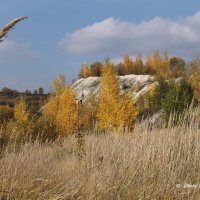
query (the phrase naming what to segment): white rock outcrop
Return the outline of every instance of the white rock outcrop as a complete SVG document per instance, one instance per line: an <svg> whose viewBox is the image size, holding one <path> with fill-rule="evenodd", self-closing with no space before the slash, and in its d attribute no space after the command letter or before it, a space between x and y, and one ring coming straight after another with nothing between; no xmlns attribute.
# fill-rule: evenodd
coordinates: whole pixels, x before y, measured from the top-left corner
<svg viewBox="0 0 200 200"><path fill-rule="evenodd" d="M143 95L148 91L151 86L155 81L153 76L147 75L128 75L124 76L118 76L120 85L120 91L122 95L127 89L130 89L132 91L133 97L134 95L136 102L137 100L142 95ZM84 78L80 79L73 83L71 87L75 92L77 96L78 99L80 99L82 94L84 94L85 98L86 99L91 93L95 94L99 95L98 94L100 90L100 78L98 77L91 77L87 78Z"/></svg>

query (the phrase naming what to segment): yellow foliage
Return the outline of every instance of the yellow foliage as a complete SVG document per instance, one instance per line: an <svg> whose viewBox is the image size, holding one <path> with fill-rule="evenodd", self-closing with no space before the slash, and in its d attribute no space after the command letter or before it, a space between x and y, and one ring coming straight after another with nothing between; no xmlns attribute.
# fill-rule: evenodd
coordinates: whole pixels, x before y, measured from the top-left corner
<svg viewBox="0 0 200 200"><path fill-rule="evenodd" d="M200 103L200 74L197 72L195 72L192 76L192 87L194 92L193 97L194 95L194 100L195 98L197 102Z"/></svg>
<svg viewBox="0 0 200 200"><path fill-rule="evenodd" d="M161 59L160 68L159 73L160 77L165 78L166 79L169 75L169 68L170 62L168 57L168 53L166 51L164 57L164 58Z"/></svg>
<svg viewBox="0 0 200 200"><path fill-rule="evenodd" d="M132 73L135 74L141 74L143 67L143 61L141 55L139 55L141 54L137 55L135 61L133 62L133 66Z"/></svg>
<svg viewBox="0 0 200 200"><path fill-rule="evenodd" d="M0 108L0 124L2 124L6 122L12 118L14 113L13 114L13 109L10 107L6 105L1 105Z"/></svg>
<svg viewBox="0 0 200 200"><path fill-rule="evenodd" d="M153 83L148 92L148 93L150 96L154 96L156 93L158 85L155 83Z"/></svg>
<svg viewBox="0 0 200 200"><path fill-rule="evenodd" d="M48 117L50 119L55 120L57 114L59 103L58 101L60 100L55 96L50 96L50 97L47 104L45 105L44 110L43 112L44 116Z"/></svg>
<svg viewBox="0 0 200 200"><path fill-rule="evenodd" d="M133 62L131 58L130 58L128 54L125 54L124 58L124 62L125 74L130 74L132 70L133 66Z"/></svg>
<svg viewBox="0 0 200 200"><path fill-rule="evenodd" d="M119 115L119 123L120 127L122 127L124 131L126 127L130 132L134 127L134 123L136 118L138 114L138 112L136 108L135 103L132 96L131 91L128 91L125 95L123 99L122 99L120 103Z"/></svg>
<svg viewBox="0 0 200 200"><path fill-rule="evenodd" d="M56 118L57 125L58 131L60 136L74 133L77 128L78 120L78 111L75 94L72 89L68 86L63 92L61 96L60 97L60 103Z"/></svg>
<svg viewBox="0 0 200 200"><path fill-rule="evenodd" d="M145 73L149 74L153 74L154 73L153 66L153 61L150 55L148 55L146 59L145 66Z"/></svg>
<svg viewBox="0 0 200 200"><path fill-rule="evenodd" d="M44 115L45 116L52 120L55 121L59 106L60 102L60 97L64 90L65 90L66 84L65 76L62 74L60 74L58 78L53 81L54 88L55 94L56 95L51 95L49 99L47 104L45 105L43 113Z"/></svg>
<svg viewBox="0 0 200 200"><path fill-rule="evenodd" d="M161 56L160 56L158 51L155 51L153 57L153 64L152 68L153 74L155 74L159 71L161 63Z"/></svg>
<svg viewBox="0 0 200 200"><path fill-rule="evenodd" d="M88 65L87 64L83 66L83 77L86 78L90 77L91 75L91 73Z"/></svg>
<svg viewBox="0 0 200 200"><path fill-rule="evenodd" d="M14 110L14 120L10 121L8 124L7 128L9 136L9 140L12 142L17 142L24 140L28 133L27 132L29 125L29 113L27 110L27 105L24 99L22 99L15 105Z"/></svg>
<svg viewBox="0 0 200 200"><path fill-rule="evenodd" d="M85 129L94 128L96 124L97 119L97 115L98 103L96 96L93 94L91 94L87 99L85 103L81 106L79 114L80 112L81 114L80 119L82 124L83 124Z"/></svg>
<svg viewBox="0 0 200 200"><path fill-rule="evenodd" d="M66 82L65 77L63 74L60 74L58 79L55 79L53 82L53 84L56 97L57 96L61 95L66 86Z"/></svg>
<svg viewBox="0 0 200 200"><path fill-rule="evenodd" d="M14 110L14 119L18 122L23 124L27 123L29 118L29 114L27 110L27 105L24 99L22 99L15 105Z"/></svg>
<svg viewBox="0 0 200 200"><path fill-rule="evenodd" d="M119 84L115 72L111 63L107 62L106 62L103 67L102 71L101 84L101 88L99 98L99 106L97 116L99 123L99 125L98 123L100 129L104 129L112 130L117 124L117 117L119 102Z"/></svg>

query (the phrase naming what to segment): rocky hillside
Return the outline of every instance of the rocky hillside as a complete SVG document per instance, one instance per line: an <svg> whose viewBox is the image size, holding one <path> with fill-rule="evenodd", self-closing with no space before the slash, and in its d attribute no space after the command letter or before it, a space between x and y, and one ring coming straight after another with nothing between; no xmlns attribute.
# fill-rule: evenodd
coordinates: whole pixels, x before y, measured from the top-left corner
<svg viewBox="0 0 200 200"><path fill-rule="evenodd" d="M132 92L133 96L134 96L136 101L138 100L140 96L145 94L149 89L154 82L154 77L149 75L128 75L124 76L119 76L120 88L120 90L122 94L128 89L130 89ZM78 100L79 98L80 100L82 93L87 98L91 93L99 95L98 94L98 93L100 89L100 78L98 77L91 77L87 78L83 78L78 80L72 85L72 89L76 92Z"/></svg>

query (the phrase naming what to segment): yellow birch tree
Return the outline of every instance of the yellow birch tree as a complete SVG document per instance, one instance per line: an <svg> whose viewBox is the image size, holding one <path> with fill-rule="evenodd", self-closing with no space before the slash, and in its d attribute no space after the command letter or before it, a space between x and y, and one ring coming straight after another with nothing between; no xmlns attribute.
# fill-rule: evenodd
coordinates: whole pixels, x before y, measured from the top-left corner
<svg viewBox="0 0 200 200"><path fill-rule="evenodd" d="M99 98L99 106L97 114L98 124L100 129L105 130L113 130L113 128L117 126L118 121L117 120L118 111L119 103L119 85L117 77L112 65L110 62L106 62L103 67L101 81L101 88Z"/></svg>
<svg viewBox="0 0 200 200"><path fill-rule="evenodd" d="M130 58L128 54L125 54L124 59L124 65L125 71L125 75L130 74L131 74L133 66L133 62L131 58Z"/></svg>
<svg viewBox="0 0 200 200"><path fill-rule="evenodd" d="M77 106L75 93L73 91L70 86L67 86L60 97L60 102L59 107L56 118L58 132L60 137L61 136L72 134L74 133L77 127L78 121L78 110Z"/></svg>
<svg viewBox="0 0 200 200"><path fill-rule="evenodd" d="M146 59L146 60L144 68L144 73L149 74L153 74L154 73L153 70L154 72L153 67L153 61L150 55L148 55Z"/></svg>
<svg viewBox="0 0 200 200"><path fill-rule="evenodd" d="M161 57L158 51L155 51L153 55L153 64L152 68L153 74L157 74L160 70L161 61Z"/></svg>
<svg viewBox="0 0 200 200"><path fill-rule="evenodd" d="M169 75L169 68L170 62L168 56L168 52L166 51L163 58L161 60L159 74L159 76L166 79Z"/></svg>
<svg viewBox="0 0 200 200"><path fill-rule="evenodd" d="M124 132L126 128L129 131L133 130L134 126L134 123L136 118L138 114L138 112L136 108L134 100L130 90L124 95L124 96L120 103L119 116L119 123L121 128L122 128Z"/></svg>
<svg viewBox="0 0 200 200"><path fill-rule="evenodd" d="M86 63L83 68L83 77L86 78L90 77L91 75L90 69L88 65Z"/></svg>
<svg viewBox="0 0 200 200"><path fill-rule="evenodd" d="M27 133L29 122L29 113L27 110L27 105L25 100L24 99L20 99L20 100L14 107L14 119L8 124L8 128L10 136L10 141L18 143L20 141L24 140L27 135Z"/></svg>

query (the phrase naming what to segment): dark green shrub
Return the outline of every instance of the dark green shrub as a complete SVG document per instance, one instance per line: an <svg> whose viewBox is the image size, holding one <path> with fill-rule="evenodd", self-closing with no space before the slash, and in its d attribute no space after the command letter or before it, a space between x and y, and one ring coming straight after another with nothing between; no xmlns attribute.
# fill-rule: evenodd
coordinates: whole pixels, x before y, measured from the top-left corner
<svg viewBox="0 0 200 200"><path fill-rule="evenodd" d="M174 123L177 123L180 116L187 107L191 104L193 96L191 87L187 82L183 80L181 83L177 83L173 80L172 79L169 83L169 89L165 96L161 101L161 106L163 113L163 118L166 124L167 122L168 124L171 113L173 115L174 119L173 118Z"/></svg>

